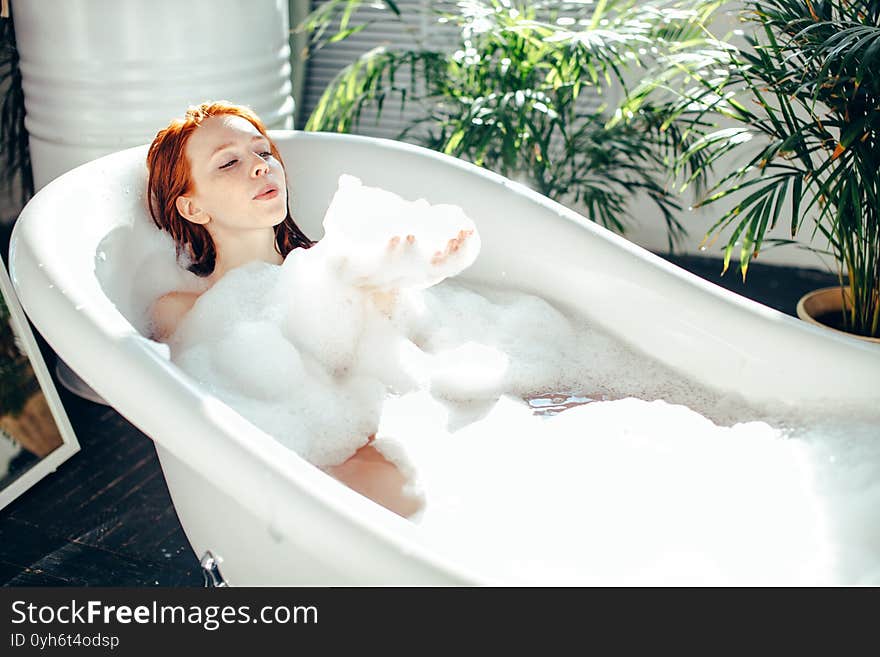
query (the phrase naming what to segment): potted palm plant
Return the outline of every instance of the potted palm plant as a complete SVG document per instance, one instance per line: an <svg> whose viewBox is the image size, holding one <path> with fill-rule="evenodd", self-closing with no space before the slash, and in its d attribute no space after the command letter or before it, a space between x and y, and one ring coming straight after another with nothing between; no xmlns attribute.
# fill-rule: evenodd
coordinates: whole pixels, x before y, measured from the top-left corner
<svg viewBox="0 0 880 657"><path fill-rule="evenodd" d="M417 38L396 48L375 48L342 70L324 92L306 125L306 129L347 132L356 127L366 107L381 110L393 103L416 105L420 113L401 135L433 149L468 160L523 183L545 195L578 208L602 225L624 233L628 201L640 193L652 199L666 223L670 249L686 232L679 220L679 197L667 184L673 158L693 145L667 118L664 107L644 98L637 111L622 115L613 99L626 93L627 86L670 61L665 55L690 51L704 44L704 26L720 3L703 0L599 0L594 3L523 2L507 0L471 0L457 3L457 11L436 12L436 20L456 28L456 46L442 50L424 44ZM312 33L313 48L340 40L366 27L353 18L358 0L326 2L300 26ZM699 182L708 168L701 166L691 172ZM689 166L703 165L698 151L689 160ZM687 70L687 61L679 57L673 66ZM388 11L399 16L399 7L386 1ZM334 11L342 16L334 24Z"/></svg>
<svg viewBox="0 0 880 657"><path fill-rule="evenodd" d="M730 205L706 235L714 239L724 229L731 229L725 248L725 271L734 252L738 250L740 269L745 278L750 260L758 256L767 233L781 219L789 221L792 239L808 227L827 244L817 249L834 256L841 286L809 293L798 305L800 317L876 341L880 336L880 76L880 0L751 0L743 4L742 20L747 24L746 45L722 48L707 56L697 75L688 74L692 85L674 101L680 111L697 112L698 119L687 132L698 137L678 162L700 169L728 153L750 149L747 163L729 171L709 189L702 202L705 206L726 199ZM719 129L706 129L707 117L724 117L729 123ZM698 163L688 161L699 153Z"/></svg>

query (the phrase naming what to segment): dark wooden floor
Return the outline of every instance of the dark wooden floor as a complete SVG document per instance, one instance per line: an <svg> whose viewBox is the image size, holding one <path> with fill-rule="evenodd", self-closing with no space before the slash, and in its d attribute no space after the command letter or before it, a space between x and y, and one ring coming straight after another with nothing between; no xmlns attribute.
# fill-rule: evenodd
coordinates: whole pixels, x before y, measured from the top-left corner
<svg viewBox="0 0 880 657"><path fill-rule="evenodd" d="M79 399L57 386L82 450L0 513L0 581L7 585L89 586L94 585L168 586L201 585L203 581L196 559L179 524L151 441L112 409Z"/></svg>
<svg viewBox="0 0 880 657"><path fill-rule="evenodd" d="M78 398L57 386L81 446L81 451L0 513L0 583L6 586L201 586L204 578L178 521L151 441L113 410ZM813 288L836 284L836 278L806 270L754 264L745 287L734 271L720 279L721 260L698 257L679 257L670 259L696 274L791 315L799 297Z"/></svg>

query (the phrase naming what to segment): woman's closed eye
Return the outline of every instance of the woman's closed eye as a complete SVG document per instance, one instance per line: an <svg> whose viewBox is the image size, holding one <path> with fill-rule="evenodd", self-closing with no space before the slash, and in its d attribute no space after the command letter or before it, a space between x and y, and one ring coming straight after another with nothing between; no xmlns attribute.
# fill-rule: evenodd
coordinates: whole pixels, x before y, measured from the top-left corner
<svg viewBox="0 0 880 657"><path fill-rule="evenodd" d="M233 159L220 166L219 169L226 169L231 167L235 165L238 161L238 159ZM265 159L273 156L272 151L264 151L258 154Z"/></svg>

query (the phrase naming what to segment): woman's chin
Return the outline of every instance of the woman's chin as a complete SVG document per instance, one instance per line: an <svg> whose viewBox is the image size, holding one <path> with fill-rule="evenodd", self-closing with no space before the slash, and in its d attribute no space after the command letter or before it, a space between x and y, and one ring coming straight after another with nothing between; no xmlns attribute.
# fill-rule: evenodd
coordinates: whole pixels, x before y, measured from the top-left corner
<svg viewBox="0 0 880 657"><path fill-rule="evenodd" d="M262 210L261 215L266 218L266 221L274 227L282 223L286 218L288 211L286 203L286 198L269 206L264 205L261 209Z"/></svg>

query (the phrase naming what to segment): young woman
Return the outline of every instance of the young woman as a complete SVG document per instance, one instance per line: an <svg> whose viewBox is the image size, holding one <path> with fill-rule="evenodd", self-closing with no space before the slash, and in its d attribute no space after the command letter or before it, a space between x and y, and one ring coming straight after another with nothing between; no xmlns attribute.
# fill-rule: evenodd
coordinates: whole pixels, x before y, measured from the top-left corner
<svg viewBox="0 0 880 657"><path fill-rule="evenodd" d="M279 265L295 248L309 248L314 243L298 228L289 211L285 169L278 151L258 116L249 108L220 101L189 108L183 118L174 120L156 135L148 154L148 205L156 225L171 234L179 256L188 262L189 271L206 278L209 288L232 269L257 260ZM413 515L421 506L421 499L405 492L406 477L368 442L344 463L325 469L334 477L378 503L403 516ZM173 291L156 300L152 312L155 340L168 341L201 293ZM394 295L376 294L372 298L386 313ZM400 241L397 237L388 248L397 248Z"/></svg>

